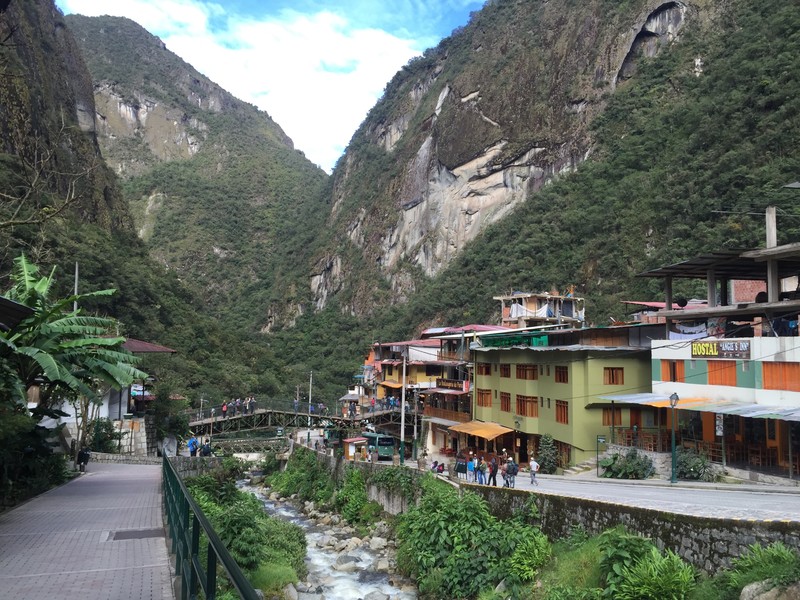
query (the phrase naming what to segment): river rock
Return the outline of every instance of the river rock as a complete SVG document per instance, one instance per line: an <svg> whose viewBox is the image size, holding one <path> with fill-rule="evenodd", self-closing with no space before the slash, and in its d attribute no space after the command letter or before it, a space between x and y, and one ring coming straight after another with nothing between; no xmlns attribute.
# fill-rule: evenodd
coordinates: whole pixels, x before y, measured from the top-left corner
<svg viewBox="0 0 800 600"><path fill-rule="evenodd" d="M390 596L381 592L377 591L373 591L366 595L363 600L390 600Z"/></svg>
<svg viewBox="0 0 800 600"><path fill-rule="evenodd" d="M324 595L319 593L300 593L298 596L298 600L324 600Z"/></svg>
<svg viewBox="0 0 800 600"><path fill-rule="evenodd" d="M374 537L369 541L369 546L371 550L384 550L387 546L387 540L382 537Z"/></svg>
<svg viewBox="0 0 800 600"><path fill-rule="evenodd" d="M343 572L353 572L359 569L358 563L361 561L358 557L348 554L341 554L336 560L333 566L335 570Z"/></svg>
<svg viewBox="0 0 800 600"><path fill-rule="evenodd" d="M283 589L283 595L285 600L298 600L298 592L293 584L289 583Z"/></svg>
<svg viewBox="0 0 800 600"><path fill-rule="evenodd" d="M388 559L384 558L381 558L376 561L374 569L378 572L388 573L390 569L390 564Z"/></svg>
<svg viewBox="0 0 800 600"><path fill-rule="evenodd" d="M333 546L337 540L335 538L329 535L322 535L317 542L317 546L322 548L329 547Z"/></svg>

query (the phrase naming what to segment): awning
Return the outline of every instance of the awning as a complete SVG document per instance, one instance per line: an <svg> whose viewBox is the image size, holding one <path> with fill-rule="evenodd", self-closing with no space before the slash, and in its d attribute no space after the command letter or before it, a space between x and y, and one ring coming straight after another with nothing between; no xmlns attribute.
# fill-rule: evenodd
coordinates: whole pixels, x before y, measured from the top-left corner
<svg viewBox="0 0 800 600"><path fill-rule="evenodd" d="M448 388L440 388L436 387L434 388L430 388L424 391L419 392L425 394L437 393L441 394L450 395L462 395L470 393L467 391L460 390Z"/></svg>
<svg viewBox="0 0 800 600"><path fill-rule="evenodd" d="M396 381L387 380L385 381L380 382L380 385L391 388L401 388L403 387L402 383L394 382Z"/></svg>
<svg viewBox="0 0 800 600"><path fill-rule="evenodd" d="M346 443L361 444L368 442L367 438L361 437L354 437L356 438L351 438L345 439L342 441Z"/></svg>
<svg viewBox="0 0 800 600"><path fill-rule="evenodd" d="M513 432L514 430L500 425L493 422L472 421L449 427L450 432L464 433L489 440L492 440L506 433Z"/></svg>
<svg viewBox="0 0 800 600"><path fill-rule="evenodd" d="M681 397L675 408L679 410L686 410L736 415L749 418L767 418L800 422L800 407L780 407L748 402L744 402L726 399L715 399L704 397ZM643 405L661 408L670 408L669 398L661 394L645 393L599 396L603 400L608 400L630 405Z"/></svg>

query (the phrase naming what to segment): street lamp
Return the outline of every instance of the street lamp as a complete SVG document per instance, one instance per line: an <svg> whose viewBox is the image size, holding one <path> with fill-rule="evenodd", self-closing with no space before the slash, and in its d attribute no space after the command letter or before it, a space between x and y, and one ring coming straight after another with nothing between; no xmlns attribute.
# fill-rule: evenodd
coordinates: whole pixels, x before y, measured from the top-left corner
<svg viewBox="0 0 800 600"><path fill-rule="evenodd" d="M671 478L671 483L677 483L676 470L676 451L675 428L675 408L679 400L677 393L672 393L669 399L671 410Z"/></svg>

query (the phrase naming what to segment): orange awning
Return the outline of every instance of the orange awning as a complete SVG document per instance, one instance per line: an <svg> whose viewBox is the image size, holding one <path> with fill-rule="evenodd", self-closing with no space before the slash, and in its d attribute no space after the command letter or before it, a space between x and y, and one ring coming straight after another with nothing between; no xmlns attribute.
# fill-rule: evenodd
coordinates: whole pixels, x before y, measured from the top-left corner
<svg viewBox="0 0 800 600"><path fill-rule="evenodd" d="M492 440L506 433L513 432L513 429L505 427L493 422L471 421L452 426L449 429L450 432L464 433L489 440Z"/></svg>
<svg viewBox="0 0 800 600"><path fill-rule="evenodd" d="M401 388L403 387L402 383L397 382L389 380L384 381L380 382L380 385L382 385L386 387L395 388Z"/></svg>

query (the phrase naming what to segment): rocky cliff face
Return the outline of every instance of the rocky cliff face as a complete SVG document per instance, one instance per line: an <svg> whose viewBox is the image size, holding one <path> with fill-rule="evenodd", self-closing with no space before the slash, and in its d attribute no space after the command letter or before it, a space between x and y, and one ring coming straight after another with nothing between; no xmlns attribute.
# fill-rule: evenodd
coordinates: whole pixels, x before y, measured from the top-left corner
<svg viewBox="0 0 800 600"><path fill-rule="evenodd" d="M488 4L465 28L398 73L357 134L335 172L331 220L357 250L363 264L355 264L346 245L328 249L310 282L319 309L345 286L345 280L362 268L391 285L391 297L401 300L414 291L419 273L432 278L452 261L466 245L552 179L573 170L592 153L591 120L602 111L605 98L635 73L638 60L669 50L671 44L678 43L684 26L707 10L704 3L646 1L613 3L597 1L583 3L498 1ZM364 197L362 177L370 177L375 152L394 165L374 178L370 204L355 204L354 197ZM346 309L356 313L369 310L372 298L346 304Z"/></svg>
<svg viewBox="0 0 800 600"><path fill-rule="evenodd" d="M120 195L116 180L103 163L97 144L94 101L91 80L80 53L59 12L51 2L28 2L12 1L0 15L0 70L0 125L3 160L0 170L5 183L4 190L12 196L27 197L21 209L12 215L5 212L16 210L17 204L5 198L1 218L4 222L24 220L42 209L65 217L71 215L84 222L96 224L108 231L131 231L132 222ZM4 230L3 235L15 236L18 232Z"/></svg>

